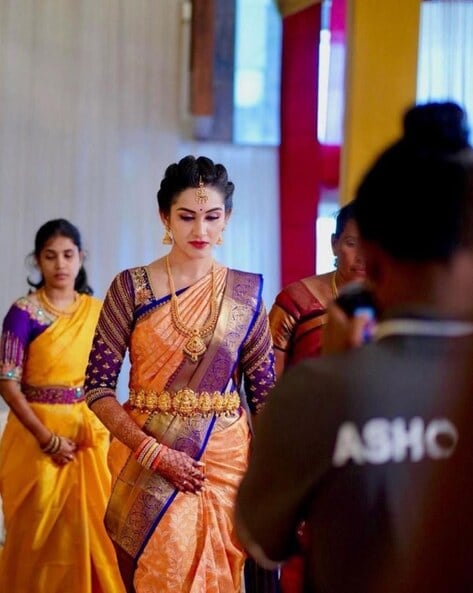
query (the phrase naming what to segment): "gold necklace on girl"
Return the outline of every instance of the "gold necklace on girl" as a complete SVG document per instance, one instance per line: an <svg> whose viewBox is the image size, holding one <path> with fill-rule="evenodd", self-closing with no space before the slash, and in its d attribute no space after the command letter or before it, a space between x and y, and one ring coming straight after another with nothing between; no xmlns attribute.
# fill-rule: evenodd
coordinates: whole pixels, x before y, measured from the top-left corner
<svg viewBox="0 0 473 593"><path fill-rule="evenodd" d="M49 299L45 291L44 287L43 287L36 291L36 294L39 302L44 309L48 312L57 317L66 316L72 316L77 310L80 304L80 295L76 292L74 292L74 301L64 309L60 309L55 306Z"/></svg>
<svg viewBox="0 0 473 593"><path fill-rule="evenodd" d="M171 295L171 317L174 327L183 335L188 338L184 345L183 351L190 359L194 363L206 352L207 348L204 339L214 331L217 322L218 314L218 307L216 295L215 270L215 263L212 264L211 273L211 287L210 312L208 320L201 328L189 327L182 321L179 310L178 300L176 294L170 266L169 257L166 255L166 267Z"/></svg>

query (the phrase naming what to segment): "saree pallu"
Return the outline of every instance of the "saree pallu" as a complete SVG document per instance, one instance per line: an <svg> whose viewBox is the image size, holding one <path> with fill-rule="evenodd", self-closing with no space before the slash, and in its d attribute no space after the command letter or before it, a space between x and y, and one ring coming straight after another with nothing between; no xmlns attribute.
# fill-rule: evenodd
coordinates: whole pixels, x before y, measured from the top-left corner
<svg viewBox="0 0 473 593"><path fill-rule="evenodd" d="M275 348L285 352L287 357L286 368L293 366L308 357L320 355L322 343L322 330L327 321L326 308L333 296L325 283L312 277L310 286L303 281L296 281L285 287L277 296L269 314L271 331Z"/></svg>
<svg viewBox="0 0 473 593"><path fill-rule="evenodd" d="M76 386L83 386L86 366L94 331L102 303L97 299L81 294L79 307L71 317L59 317L29 343L23 368L22 384L40 387L53 385Z"/></svg>
<svg viewBox="0 0 473 593"><path fill-rule="evenodd" d="M206 490L198 495L178 493L158 472L152 472L139 465L127 447L117 441L112 441L109 458L113 479L112 494L106 515L107 530L117 548L124 580L128 591L196 593L202 591L240 592L245 554L235 535L233 525L233 504L238 486L246 468L250 435L246 415L241 408L229 416L198 414L185 417L155 410L146 412L130 406L131 400L124 406L136 423L160 442L205 462ZM248 378L253 406L257 406L257 396L267 392L275 380L268 321L260 299L261 279L255 275L218 268L215 282L222 291L218 321L205 353L196 364L183 357L184 338L176 332L170 320L169 299L145 298L143 304L136 307L130 340L130 358L132 362L129 388L135 393L175 393L184 388L200 393L239 391L242 374ZM209 300L209 281L204 278L179 295L179 309L186 325L193 326L195 318L204 318ZM98 374L100 359L90 370L91 377ZM106 341L107 322L104 318L102 341ZM137 290L135 277L134 293L143 296L147 289ZM112 311L119 310L115 301Z"/></svg>
<svg viewBox="0 0 473 593"><path fill-rule="evenodd" d="M42 453L36 440L13 414L9 414L0 446L0 492L3 500L6 534L5 544L0 557L0 592L6 593L119 593L123 591L114 550L103 526L103 518L110 489L110 475L106 460L110 438L109 433L83 401L72 403L41 403L29 401L32 410L49 430L74 441L78 447L73 461L63 466L56 465L49 456ZM56 395L62 388L82 386L88 353L101 304L95 299L81 295L81 305L72 318L57 319L28 344L22 379L24 384L45 393L51 385Z"/></svg>

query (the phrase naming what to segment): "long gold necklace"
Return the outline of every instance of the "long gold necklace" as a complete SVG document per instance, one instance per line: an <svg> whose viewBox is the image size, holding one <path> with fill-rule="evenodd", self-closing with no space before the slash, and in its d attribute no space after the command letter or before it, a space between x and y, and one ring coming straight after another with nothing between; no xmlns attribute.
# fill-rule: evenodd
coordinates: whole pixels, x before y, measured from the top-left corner
<svg viewBox="0 0 473 593"><path fill-rule="evenodd" d="M183 335L188 338L183 349L184 353L190 358L192 362L197 362L199 358L206 352L207 348L204 339L214 331L218 316L218 307L216 295L215 270L215 263L212 264L211 275L211 288L210 311L209 317L206 323L200 328L192 328L187 326L182 320L180 315L178 301L172 276L170 264L168 256L166 256L166 266L171 296L171 319L176 329Z"/></svg>
<svg viewBox="0 0 473 593"><path fill-rule="evenodd" d="M74 301L68 306L64 309L60 309L55 306L49 299L45 291L44 286L37 291L38 301L42 306L45 310L57 317L66 316L72 316L77 310L80 304L80 297L78 293L74 291Z"/></svg>
<svg viewBox="0 0 473 593"><path fill-rule="evenodd" d="M338 297L338 290L336 282L336 272L335 270L332 274L331 279L331 286L334 300L335 299Z"/></svg>

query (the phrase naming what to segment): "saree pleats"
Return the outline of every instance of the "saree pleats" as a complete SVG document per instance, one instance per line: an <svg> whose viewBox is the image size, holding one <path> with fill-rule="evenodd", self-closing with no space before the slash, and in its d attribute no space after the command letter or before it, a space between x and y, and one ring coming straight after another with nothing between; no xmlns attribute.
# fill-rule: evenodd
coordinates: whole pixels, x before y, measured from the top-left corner
<svg viewBox="0 0 473 593"><path fill-rule="evenodd" d="M245 556L236 539L233 526L233 506L238 485L247 466L249 431L246 417L242 416L238 421L223 430L213 432L202 459L205 463L206 483L205 491L198 495L179 493L153 533L138 561L134 579L136 593L158 592L177 593L184 591L191 593L212 593L240 591L242 570Z"/></svg>

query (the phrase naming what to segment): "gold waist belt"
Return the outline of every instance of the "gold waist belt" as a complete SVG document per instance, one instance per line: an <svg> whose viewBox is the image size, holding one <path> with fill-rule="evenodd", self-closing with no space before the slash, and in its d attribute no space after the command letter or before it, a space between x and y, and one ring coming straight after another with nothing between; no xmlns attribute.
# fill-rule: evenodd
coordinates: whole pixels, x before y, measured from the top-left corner
<svg viewBox="0 0 473 593"><path fill-rule="evenodd" d="M230 415L235 413L241 405L239 393L235 391L223 393L217 391L213 392L196 392L189 388L185 388L173 393L166 391L162 392L139 390L140 391L130 390L128 404L132 407L144 412L159 412L182 416L191 416L200 415L207 416L215 414L219 416L222 415Z"/></svg>

